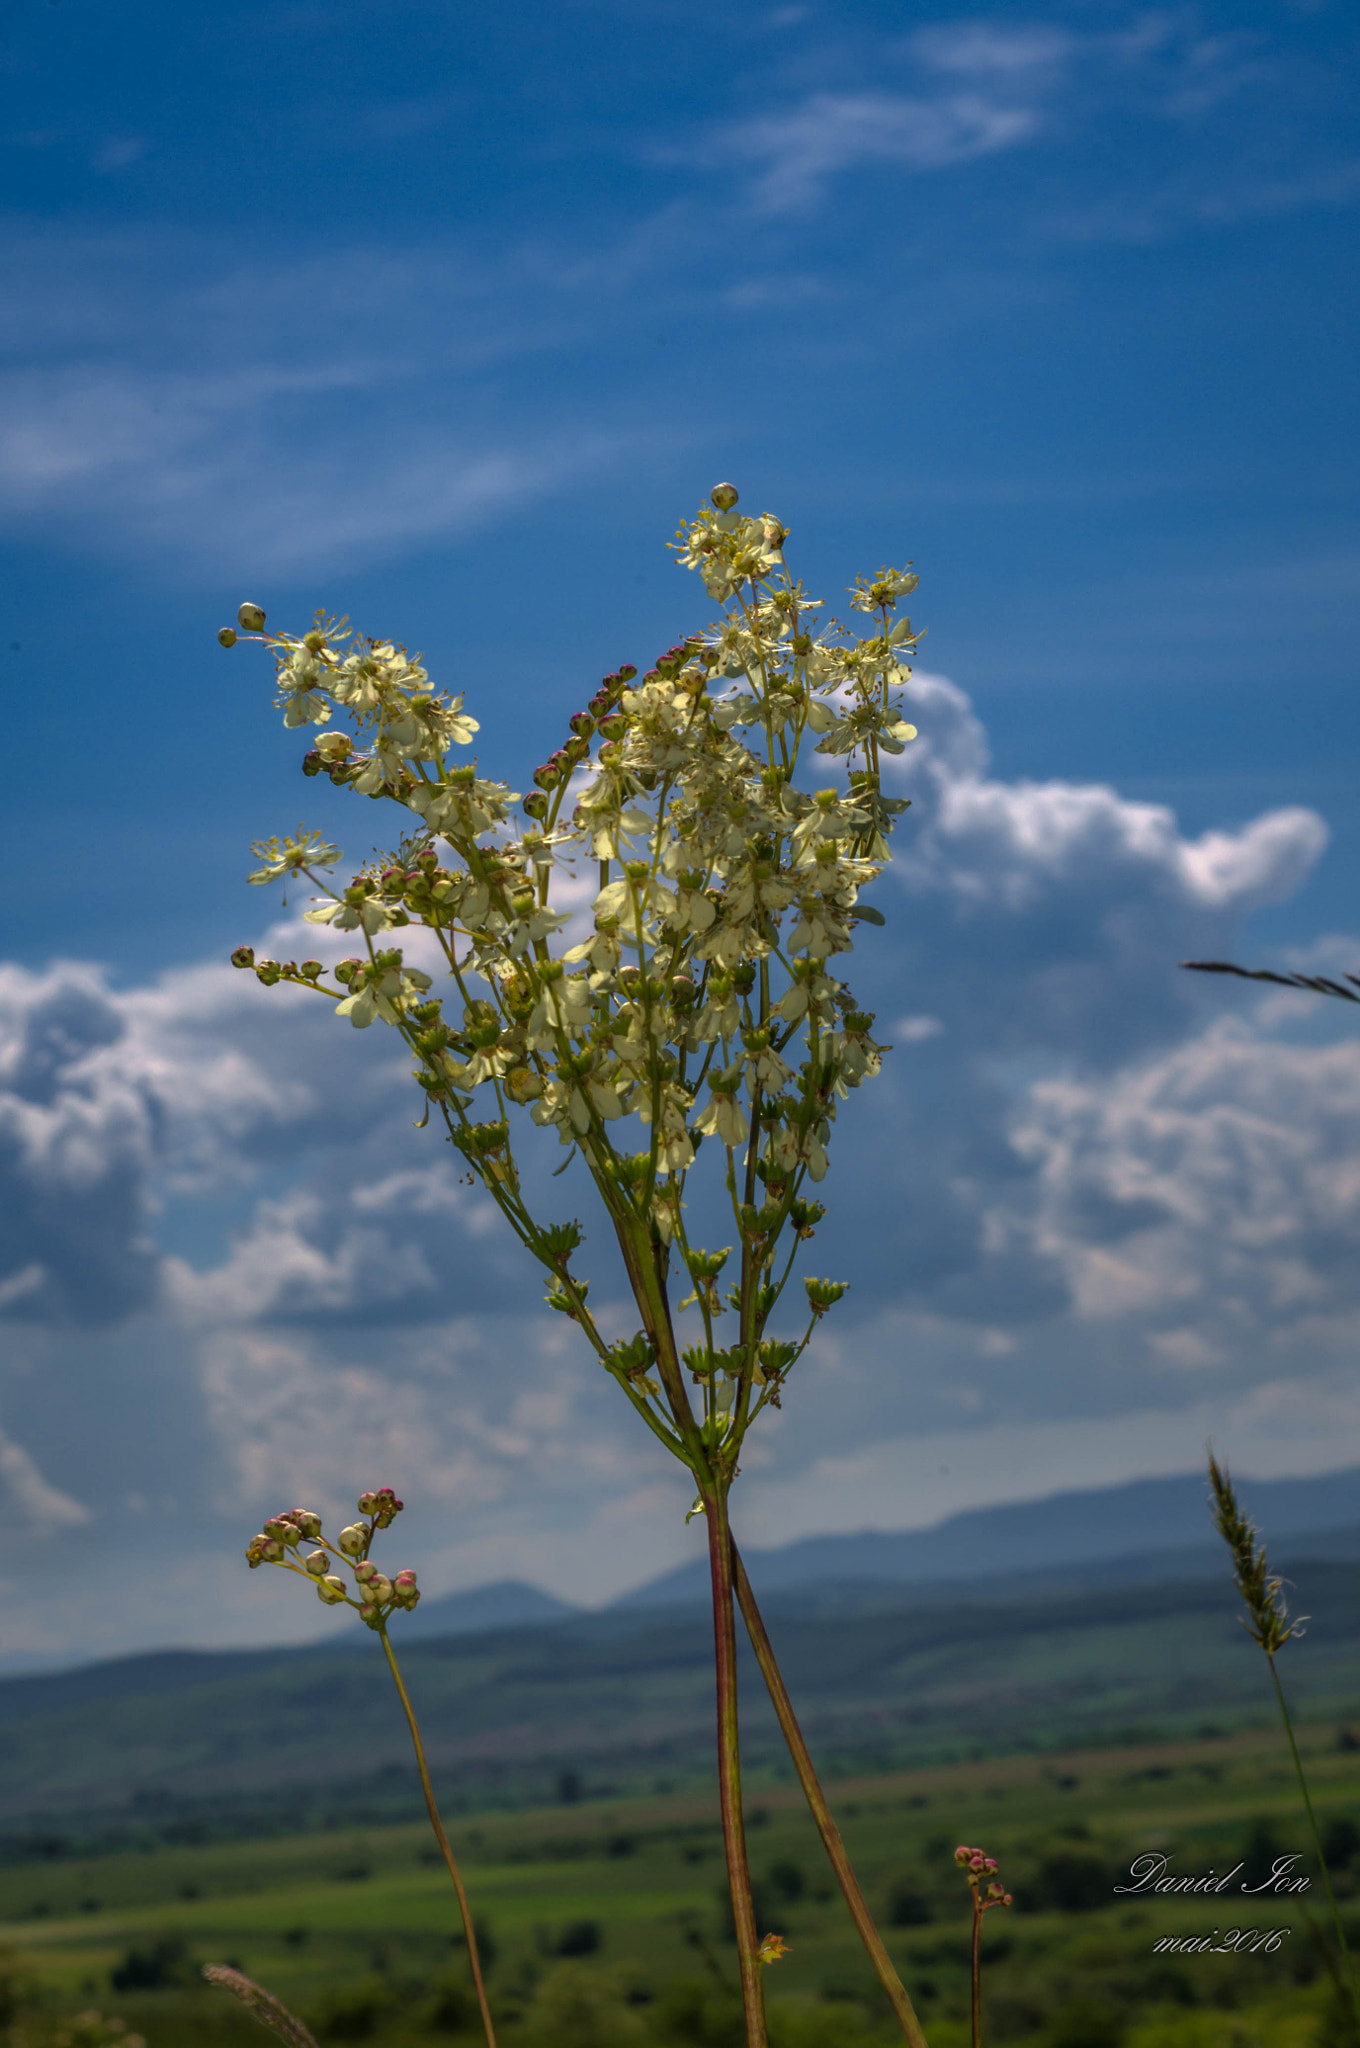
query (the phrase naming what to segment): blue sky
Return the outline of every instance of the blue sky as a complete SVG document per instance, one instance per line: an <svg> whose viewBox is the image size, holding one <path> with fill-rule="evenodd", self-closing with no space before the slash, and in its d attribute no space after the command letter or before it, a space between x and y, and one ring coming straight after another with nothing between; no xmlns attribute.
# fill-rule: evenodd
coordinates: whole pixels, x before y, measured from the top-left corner
<svg viewBox="0 0 1360 2048"><path fill-rule="evenodd" d="M901 1527L974 1502L1194 1465L1206 1430L1261 1473L1356 1461L1360 1074L1348 1014L1175 975L1190 950L1354 965L1356 854L1355 23L1341 5L1000 7L570 5L499 11L410 4L108 9L50 0L4 11L0 346L0 665L9 717L0 1026L0 1461L26 1517L0 1571L0 1660L298 1632L300 1617L235 1570L235 1541L303 1481L339 1505L376 1459L407 1491L434 1589L514 1572L597 1599L683 1554L675 1485L535 1308L538 1290L419 1147L387 1049L319 1030L219 964L279 912L243 886L249 839L307 817L362 855L362 825L301 782L258 666L212 637L248 595L283 625L324 606L416 645L482 721L481 757L515 782L600 674L704 621L663 542L720 475L787 520L798 573L833 599L859 569L913 558L927 625L897 912L880 953L856 965L900 1047L873 1116L845 1127L826 1256L854 1277L854 1307L746 1484L755 1541L868 1522Z"/></svg>

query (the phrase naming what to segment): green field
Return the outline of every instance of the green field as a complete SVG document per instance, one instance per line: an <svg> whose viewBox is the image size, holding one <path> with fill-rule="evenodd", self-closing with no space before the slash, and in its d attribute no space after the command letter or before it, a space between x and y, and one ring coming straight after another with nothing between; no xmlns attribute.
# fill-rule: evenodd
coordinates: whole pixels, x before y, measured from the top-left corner
<svg viewBox="0 0 1360 2048"><path fill-rule="evenodd" d="M997 1853L1018 1905L986 1921L986 2040L1060 2048L1347 2048L1354 2036L1323 2016L1331 1990L1298 1902L1236 1896L1178 1901L1116 1895L1136 1854L1166 1852L1173 1871L1200 1873L1246 1859L1245 1879L1264 1879L1274 1857L1306 1851L1306 1828L1280 1738L1250 1731L1150 1745L973 1762L842 1782L833 1793L848 1845L936 2048L966 2041L967 1892L950 1854L960 1839ZM45 2048L81 2006L120 2016L155 2048L264 2040L227 1997L193 1981L198 1963L231 1960L309 2016L324 2041L438 2045L476 2031L449 1887L423 1826L402 1824L190 1846L155 1842L111 1856L31 1855L0 1871L0 1938L13 2048ZM454 1832L492 1957L492 1990L506 2048L739 2047L733 1963L720 1900L722 1865L715 1799L698 1789L668 1797L620 1798L463 1817ZM787 1936L791 1954L768 1974L774 2048L844 2048L895 2038L796 1792L774 1787L753 1800L751 1844L762 1924ZM1308 1728L1304 1745L1325 1831L1333 1830L1344 1913L1360 1918L1360 1751L1334 1721ZM1156 1940L1239 1926L1285 1929L1275 1954L1156 1955ZM338 1789L352 1767L333 1723L313 1737L328 1748ZM272 1740L307 1740L304 1714ZM1315 1874L1305 1910L1324 1913Z"/></svg>

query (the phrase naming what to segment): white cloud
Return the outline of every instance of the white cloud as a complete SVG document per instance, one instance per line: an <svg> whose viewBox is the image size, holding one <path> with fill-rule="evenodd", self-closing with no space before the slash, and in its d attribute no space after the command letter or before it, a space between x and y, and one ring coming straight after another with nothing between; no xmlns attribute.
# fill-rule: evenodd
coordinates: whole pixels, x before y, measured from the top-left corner
<svg viewBox="0 0 1360 2048"><path fill-rule="evenodd" d="M756 207L771 213L801 210L816 202L827 180L846 169L872 164L895 164L918 171L938 169L1011 147L1031 137L1040 120L1033 107L997 104L974 92L959 92L937 100L881 91L855 93L816 93L785 112L756 115L731 125L719 136L720 146L761 166L750 193Z"/></svg>
<svg viewBox="0 0 1360 2048"><path fill-rule="evenodd" d="M90 1520L89 1510L79 1502L48 1483L27 1451L0 1431L0 1484L4 1487L9 1527L24 1526L41 1534L65 1526L71 1527L83 1525Z"/></svg>
<svg viewBox="0 0 1360 2048"><path fill-rule="evenodd" d="M181 234L40 232L0 224L0 263L8 279L0 322L0 524L78 534L114 551L153 549L162 560L210 559L218 572L361 563L436 537L461 535L675 444L678 431L605 406L553 416L523 397L511 407L498 401L493 375L510 364L569 342L584 317L593 322L601 269L617 284L643 258L626 245L573 263L525 247L482 259L449 242L402 252L388 247L270 252L271 288L260 292L261 252Z"/></svg>
<svg viewBox="0 0 1360 2048"><path fill-rule="evenodd" d="M1079 44L1069 32L1045 24L1019 24L1002 28L987 22L973 21L931 25L918 31L911 39L912 52L934 70L959 75L1007 80L1039 73L1048 74L1073 55Z"/></svg>
<svg viewBox="0 0 1360 2048"><path fill-rule="evenodd" d="M1300 1367L1309 1346L1328 1359L1352 1345L1360 1327L1360 1045L1300 1046L1259 1039L1245 1023L1219 1025L1174 1052L1093 1086L1068 1079L1034 1086L1017 1118L1014 1141L1036 1167L1035 1240L1066 1269L1078 1318L1146 1318L1154 1352L1182 1370L1218 1370L1227 1359L1249 1357L1257 1374L1283 1355Z"/></svg>

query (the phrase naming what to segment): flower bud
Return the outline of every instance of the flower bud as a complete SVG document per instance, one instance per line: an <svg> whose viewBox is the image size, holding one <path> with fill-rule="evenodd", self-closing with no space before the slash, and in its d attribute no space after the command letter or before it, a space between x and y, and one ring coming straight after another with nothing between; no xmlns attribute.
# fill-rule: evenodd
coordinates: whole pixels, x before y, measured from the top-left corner
<svg viewBox="0 0 1360 2048"><path fill-rule="evenodd" d="M712 491L710 495L712 504L721 512L725 513L732 510L739 501L739 492L730 482L720 482Z"/></svg>
<svg viewBox="0 0 1360 2048"><path fill-rule="evenodd" d="M217 638L221 647L229 649L237 643L238 635L234 628L229 626L218 629Z"/></svg>
<svg viewBox="0 0 1360 2048"><path fill-rule="evenodd" d="M819 1318L832 1306L841 1300L848 1289L848 1283L808 1277L803 1281L813 1318Z"/></svg>
<svg viewBox="0 0 1360 2048"><path fill-rule="evenodd" d="M314 1577L324 1577L329 1571L331 1560L328 1554L323 1550L317 1550L309 1555L305 1561L305 1570Z"/></svg>
<svg viewBox="0 0 1360 2048"><path fill-rule="evenodd" d="M355 1558L362 1557L369 1537L369 1532L366 1526L361 1524L354 1524L342 1529L337 1540L337 1546L344 1555Z"/></svg>
<svg viewBox="0 0 1360 2048"><path fill-rule="evenodd" d="M317 1582L317 1593L325 1604L337 1604L347 1599L347 1590L344 1582L340 1577L332 1575L321 1579Z"/></svg>
<svg viewBox="0 0 1360 2048"><path fill-rule="evenodd" d="M316 980L323 971L323 963L318 960L309 960L302 961L299 968L300 975L307 980Z"/></svg>
<svg viewBox="0 0 1360 2048"><path fill-rule="evenodd" d="M314 748L309 750L303 755L301 765L304 776L312 778L319 774L323 766L323 758L318 750Z"/></svg>
<svg viewBox="0 0 1360 2048"><path fill-rule="evenodd" d="M630 683L636 677L638 672L636 666L632 664L623 664L617 672L617 679L622 684Z"/></svg>
<svg viewBox="0 0 1360 2048"><path fill-rule="evenodd" d="M238 609L238 624L244 632L257 632L263 629L266 617L264 610L257 604L250 602L243 602Z"/></svg>
<svg viewBox="0 0 1360 2048"><path fill-rule="evenodd" d="M245 969L255 966L255 957L253 948L247 945L235 948L230 957L231 964L238 969Z"/></svg>
<svg viewBox="0 0 1360 2048"><path fill-rule="evenodd" d="M365 1560L354 1566L354 1577L361 1584L378 1576L379 1568L376 1563L371 1560Z"/></svg>

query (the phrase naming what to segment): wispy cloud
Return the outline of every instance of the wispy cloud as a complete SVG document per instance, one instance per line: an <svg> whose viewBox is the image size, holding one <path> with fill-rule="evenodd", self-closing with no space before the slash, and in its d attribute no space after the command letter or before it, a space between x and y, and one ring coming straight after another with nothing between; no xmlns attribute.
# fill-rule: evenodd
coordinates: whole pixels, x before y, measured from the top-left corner
<svg viewBox="0 0 1360 2048"><path fill-rule="evenodd" d="M127 234L37 236L12 230L4 239L11 287L0 330L0 525L70 534L97 545L244 572L264 561L288 571L360 562L482 527L531 504L675 447L684 430L602 398L587 414L538 390L507 403L497 380L537 353L571 347L596 322L602 272L624 277L642 257L626 236L615 251L573 260L526 246L492 261L446 244L399 253L349 248L295 268L276 250L266 293L239 252L202 238Z"/></svg>
<svg viewBox="0 0 1360 2048"><path fill-rule="evenodd" d="M916 170L934 170L1015 146L1035 133L1040 117L1032 106L999 104L974 92L955 93L935 100L885 92L851 94L816 93L786 112L759 115L729 126L718 139L725 148L759 166L749 195L757 209L775 214L807 208L819 198L828 180L843 170L873 164L893 164Z"/></svg>

